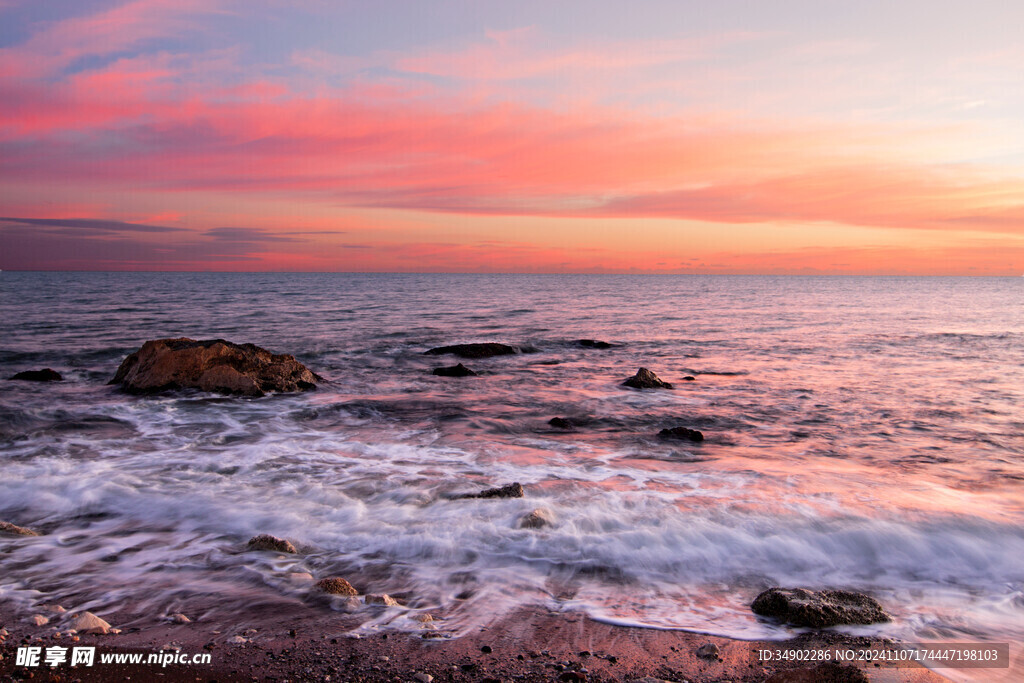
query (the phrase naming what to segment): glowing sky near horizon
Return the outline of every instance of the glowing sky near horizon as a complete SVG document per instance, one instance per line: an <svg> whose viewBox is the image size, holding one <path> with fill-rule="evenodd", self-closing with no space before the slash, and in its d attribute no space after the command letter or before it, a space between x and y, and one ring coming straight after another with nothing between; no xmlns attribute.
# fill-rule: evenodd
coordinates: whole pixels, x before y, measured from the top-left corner
<svg viewBox="0 0 1024 683"><path fill-rule="evenodd" d="M0 269L951 274L1021 275L1024 264L1024 4L1014 2L894 3L607 1L545 2L245 0L0 0Z"/></svg>

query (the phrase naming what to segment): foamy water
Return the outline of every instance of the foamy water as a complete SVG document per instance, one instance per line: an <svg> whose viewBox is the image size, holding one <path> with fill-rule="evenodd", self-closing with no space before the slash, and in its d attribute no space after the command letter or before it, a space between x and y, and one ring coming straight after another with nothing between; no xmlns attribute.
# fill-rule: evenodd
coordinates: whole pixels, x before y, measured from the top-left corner
<svg viewBox="0 0 1024 683"><path fill-rule="evenodd" d="M743 638L784 638L792 631L754 617L747 605L767 585L845 588L873 592L897 618L893 623L858 630L912 640L1024 640L1024 414L1024 278L987 279L554 276L452 276L58 274L0 273L0 376L50 366L66 376L61 384L0 382L0 518L46 531L40 538L0 540L0 596L162 614L199 595L212 613L239 610L257 586L300 596L287 571L346 575L362 590L400 594L410 608L445 615L445 628L457 633L517 605L538 603L619 623L695 630ZM329 381L315 392L243 400L192 393L133 398L105 385L124 356L148 338L219 337L293 354ZM536 352L464 363L482 376L459 379L434 377L429 370L459 359L422 355L434 345L501 340ZM239 552L250 535L265 532L293 539L303 552L288 558ZM526 486L525 499L452 501L451 496L514 481ZM677 385L674 391L631 391L618 385L642 365ZM518 529L519 517L539 506L551 509L557 523L542 530ZM657 439L659 429L679 425L703 430L703 444ZM400 627L402 610L394 610L366 625ZM578 338L597 338L620 345L608 350L582 348ZM546 424L555 415L581 424L566 432Z"/></svg>

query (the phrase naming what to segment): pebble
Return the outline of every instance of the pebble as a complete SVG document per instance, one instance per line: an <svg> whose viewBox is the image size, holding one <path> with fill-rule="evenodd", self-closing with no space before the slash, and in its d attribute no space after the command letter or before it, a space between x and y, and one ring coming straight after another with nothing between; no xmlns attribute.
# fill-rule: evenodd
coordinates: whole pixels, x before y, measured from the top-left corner
<svg viewBox="0 0 1024 683"><path fill-rule="evenodd" d="M413 677L421 683L430 683L434 680L434 676L421 672L416 672Z"/></svg>
<svg viewBox="0 0 1024 683"><path fill-rule="evenodd" d="M36 614L29 618L29 622L38 627L39 627L49 624L49 618L44 616L40 614Z"/></svg>
<svg viewBox="0 0 1024 683"><path fill-rule="evenodd" d="M712 643L705 643L696 649L696 655L701 658L706 659L718 659L720 652L718 646Z"/></svg>
<svg viewBox="0 0 1024 683"><path fill-rule="evenodd" d="M179 624L185 624L193 622L189 617L181 613L175 613L170 616L172 622Z"/></svg>
<svg viewBox="0 0 1024 683"><path fill-rule="evenodd" d="M227 642L232 645L243 645L249 642L247 639L239 635L238 635L227 638Z"/></svg>

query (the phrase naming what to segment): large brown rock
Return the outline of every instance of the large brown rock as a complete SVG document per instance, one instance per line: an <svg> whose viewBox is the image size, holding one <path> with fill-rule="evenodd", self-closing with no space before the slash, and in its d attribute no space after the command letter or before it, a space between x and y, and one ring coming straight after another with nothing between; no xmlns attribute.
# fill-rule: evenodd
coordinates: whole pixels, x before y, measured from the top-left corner
<svg viewBox="0 0 1024 683"><path fill-rule="evenodd" d="M198 341L186 338L147 341L140 349L131 354L122 362L110 384L118 384L131 393L143 394L183 388L193 388L213 392L249 396L261 396L268 392L287 392L314 389L321 378L289 355L277 355L252 344L236 344L220 339Z"/></svg>
<svg viewBox="0 0 1024 683"><path fill-rule="evenodd" d="M838 590L813 591L800 588L775 588L767 589L756 597L751 606L752 611L762 616L773 617L791 625L819 628L848 624L866 624L891 621L890 617L875 599L863 594L850 591Z"/></svg>

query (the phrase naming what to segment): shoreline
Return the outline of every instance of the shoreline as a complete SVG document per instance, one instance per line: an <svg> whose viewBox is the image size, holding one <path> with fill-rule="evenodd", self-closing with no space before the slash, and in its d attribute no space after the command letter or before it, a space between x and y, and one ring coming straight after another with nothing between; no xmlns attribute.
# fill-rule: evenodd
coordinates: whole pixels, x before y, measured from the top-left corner
<svg viewBox="0 0 1024 683"><path fill-rule="evenodd" d="M263 603L229 623L203 620L178 625L164 620L143 620L123 612L102 615L115 626L125 624L117 635L80 635L77 643L64 634L53 638L54 626L35 627L27 622L28 614L8 601L0 604L0 624L10 632L1 646L0 674L6 678L63 681L153 680L170 681L236 681L279 680L443 683L447 681L631 681L645 679L698 682L723 681L792 681L857 680L849 668L830 678L809 663L759 663L757 649L782 647L802 650L867 647L882 640L850 636L825 630L804 634L786 641L746 641L685 631L622 626L596 621L581 613L551 611L538 607L522 607L455 639L424 627L421 631L386 630L356 637L347 633L365 619L356 615L333 611L322 605ZM16 648L20 646L97 647L95 666L16 667ZM100 664L99 656L106 653L155 653L173 642L186 655L209 653L211 664ZM940 683L949 679L927 669L859 664L868 680L907 683ZM717 656L698 656L698 649L711 643L717 650ZM244 633L245 644L233 644Z"/></svg>

